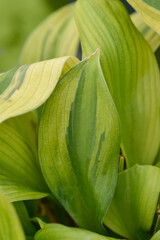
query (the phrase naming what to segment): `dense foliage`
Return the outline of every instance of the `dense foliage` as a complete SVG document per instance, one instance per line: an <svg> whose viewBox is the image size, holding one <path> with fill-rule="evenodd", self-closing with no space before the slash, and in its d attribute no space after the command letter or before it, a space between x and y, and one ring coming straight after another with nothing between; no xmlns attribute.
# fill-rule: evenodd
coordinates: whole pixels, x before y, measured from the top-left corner
<svg viewBox="0 0 160 240"><path fill-rule="evenodd" d="M160 0L128 0L129 4L137 11L129 15L123 3L119 0L77 0L74 4L66 0L42 2L39 7L35 2L33 13L39 8L40 16L45 16L50 10L59 8L44 20L28 37L22 49L17 65L9 70L0 74L0 204L0 240L112 240L116 239L141 240L160 240L160 204L159 200L160 186L160 81L159 63L160 57ZM6 62L0 63L0 69L5 68L8 58L8 70L14 62L16 55L21 47L24 31L20 39L12 43L4 58ZM79 56L82 48L82 60ZM24 11L25 19L29 16ZM22 11L19 16L23 18ZM28 1L25 6L30 6ZM1 42L5 43L2 36Z"/></svg>

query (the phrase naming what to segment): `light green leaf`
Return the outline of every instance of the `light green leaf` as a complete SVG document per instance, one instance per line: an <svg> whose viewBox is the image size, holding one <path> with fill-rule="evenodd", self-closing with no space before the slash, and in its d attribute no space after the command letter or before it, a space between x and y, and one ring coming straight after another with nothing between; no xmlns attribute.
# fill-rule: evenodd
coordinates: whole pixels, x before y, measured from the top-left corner
<svg viewBox="0 0 160 240"><path fill-rule="evenodd" d="M0 239L3 240L25 240L25 237L19 220L15 210L13 206L8 201L5 197L0 194Z"/></svg>
<svg viewBox="0 0 160 240"><path fill-rule="evenodd" d="M24 114L22 115L17 117L11 118L5 121L5 125L6 124L13 128L17 133L23 137L34 153L36 157L37 155L38 145L37 141L38 131L38 118L35 112L30 112L26 114Z"/></svg>
<svg viewBox="0 0 160 240"><path fill-rule="evenodd" d="M55 12L51 15L42 23L37 27L27 40L24 46L21 56L21 60L22 64L26 64L43 60L64 56L76 56L78 50L79 42L79 34L74 20L73 15L74 4L70 4L66 6Z"/></svg>
<svg viewBox="0 0 160 240"><path fill-rule="evenodd" d="M45 105L40 123L39 142L39 152L41 165L44 176L52 192L65 208L76 222L80 226L93 231L101 233L104 231L101 224L103 218L108 208L114 193L117 178L120 144L120 140L119 121L115 107L112 100L103 76L99 61L99 52L81 62L71 69L59 82L55 90Z"/></svg>
<svg viewBox="0 0 160 240"><path fill-rule="evenodd" d="M160 44L160 35L157 33L151 28L147 25L146 24L140 14L136 12L134 12L134 13L130 15L133 22L138 29L142 34L147 41L151 47L154 53L159 48Z"/></svg>
<svg viewBox="0 0 160 240"><path fill-rule="evenodd" d="M141 166L135 165L135 166L119 174L118 181L115 194L108 212L107 213L104 220L105 225L111 229L115 232L131 240L145 240L149 239L149 232L151 228L159 196L160 186L159 188L160 176L160 169L156 167L152 166Z"/></svg>
<svg viewBox="0 0 160 240"><path fill-rule="evenodd" d="M52 240L50 239L59 240L115 240L112 238L103 236L89 231L76 228L71 228L58 224L46 224L41 230L37 232L34 239L37 240Z"/></svg>
<svg viewBox="0 0 160 240"><path fill-rule="evenodd" d="M36 199L41 198L47 196L50 192L46 184L41 171L38 161L35 156L32 150L23 137L19 135L17 131L16 131L11 127L5 123L1 123L0 126L0 185L0 190L3 194L7 196L10 201L24 200L31 199Z"/></svg>
<svg viewBox="0 0 160 240"><path fill-rule="evenodd" d="M70 68L79 61L74 57L64 57L55 59L22 66L18 70L14 69L12 73L10 71L6 73L0 75L0 89L4 89L0 93L0 122L1 122L11 117L23 114L35 109L44 103L50 95L54 89L61 75L65 74ZM6 87L6 80L10 84Z"/></svg>
<svg viewBox="0 0 160 240"><path fill-rule="evenodd" d="M132 6L134 8L139 12L149 26L150 26L154 29L160 34L160 0L127 0Z"/></svg>
<svg viewBox="0 0 160 240"><path fill-rule="evenodd" d="M116 105L121 120L122 132L122 149L127 161L127 167L131 166L136 163L145 164L153 164L159 145L160 140L159 135L160 130L159 111L158 111L160 99L159 88L160 90L160 78L158 66L155 57L148 44L135 27L122 3L118 0L79 0L77 3L75 16L79 31L82 44L83 56L89 55L95 48L100 47L101 49L101 64L104 75L111 94Z"/></svg>
<svg viewBox="0 0 160 240"><path fill-rule="evenodd" d="M153 240L160 240L160 231L159 231L150 239Z"/></svg>

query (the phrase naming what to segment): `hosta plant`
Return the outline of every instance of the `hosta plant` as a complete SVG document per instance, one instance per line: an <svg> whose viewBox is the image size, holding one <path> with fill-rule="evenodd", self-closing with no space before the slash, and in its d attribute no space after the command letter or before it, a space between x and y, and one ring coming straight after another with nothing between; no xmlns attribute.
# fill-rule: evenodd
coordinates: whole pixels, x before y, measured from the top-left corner
<svg viewBox="0 0 160 240"><path fill-rule="evenodd" d="M160 82L159 64L160 26L160 0L127 0L136 11L130 16L121 0L77 0L76 2L64 6L53 13L33 31L26 41L20 55L19 64L7 71L0 74L0 203L0 240L106 240L117 239L140 240L160 240L159 194L160 190ZM79 53L80 43L82 51L82 61Z"/></svg>

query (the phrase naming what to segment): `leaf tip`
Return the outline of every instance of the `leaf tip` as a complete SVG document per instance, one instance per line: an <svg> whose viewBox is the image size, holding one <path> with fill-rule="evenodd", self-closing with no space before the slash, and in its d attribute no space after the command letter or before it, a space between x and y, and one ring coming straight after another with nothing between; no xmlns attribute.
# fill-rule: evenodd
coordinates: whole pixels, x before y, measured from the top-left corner
<svg viewBox="0 0 160 240"><path fill-rule="evenodd" d="M90 59L98 53L100 52L100 48L101 47L97 48L95 52L85 59L89 60Z"/></svg>

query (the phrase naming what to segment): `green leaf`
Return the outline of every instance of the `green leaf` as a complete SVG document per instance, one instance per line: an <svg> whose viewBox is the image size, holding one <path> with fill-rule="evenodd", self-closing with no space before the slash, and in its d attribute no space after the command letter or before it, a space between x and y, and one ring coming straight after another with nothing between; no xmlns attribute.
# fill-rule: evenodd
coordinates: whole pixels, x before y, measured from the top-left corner
<svg viewBox="0 0 160 240"><path fill-rule="evenodd" d="M24 200L29 199L36 199L41 198L47 196L50 192L46 184L41 171L40 166L32 150L23 137L19 135L17 131L16 131L11 127L5 123L1 123L0 126L0 133L1 131L0 138L0 190L3 194L7 196L10 201Z"/></svg>
<svg viewBox="0 0 160 240"><path fill-rule="evenodd" d="M5 124L9 125L11 127L20 135L24 138L26 142L30 147L34 153L37 158L38 142L37 144L38 128L38 118L35 112L30 112L26 114L24 114L22 115L17 117L11 118L5 121Z"/></svg>
<svg viewBox="0 0 160 240"><path fill-rule="evenodd" d="M73 15L74 4L70 4L66 6L55 12L51 15L43 22L37 27L27 40L24 46L21 56L21 60L22 64L26 64L43 60L64 56L76 56L78 51L79 41L79 34L74 20Z"/></svg>
<svg viewBox="0 0 160 240"><path fill-rule="evenodd" d="M76 228L72 228L66 227L62 225L58 224L46 224L40 231L39 230L35 236L35 240L52 240L50 239L59 240L98 240L115 240L112 238L103 236L89 231Z"/></svg>
<svg viewBox="0 0 160 240"><path fill-rule="evenodd" d="M3 240L25 240L25 237L19 220L15 210L12 204L8 202L8 201L4 196L0 194L0 217L1 221L0 226L0 239Z"/></svg>
<svg viewBox="0 0 160 240"><path fill-rule="evenodd" d="M142 34L151 47L154 53L159 48L160 44L160 35L157 33L151 28L147 25L145 23L143 19L139 13L135 12L134 13L130 15L133 22L138 29Z"/></svg>
<svg viewBox="0 0 160 240"><path fill-rule="evenodd" d="M150 239L153 240L160 240L160 231L159 231Z"/></svg>
<svg viewBox="0 0 160 240"><path fill-rule="evenodd" d="M118 0L79 0L77 3L75 16L82 44L83 57L92 53L95 48L100 47L101 49L101 64L104 76L118 111L121 120L122 132L122 142L121 144L123 152L126 158L128 167L134 165L135 163L144 164L153 164L159 145L160 140L159 135L160 130L159 111L158 113L160 95L159 92L160 86L159 84L160 78L158 66L155 57L148 44L135 27L122 3Z"/></svg>
<svg viewBox="0 0 160 240"><path fill-rule="evenodd" d="M22 201L18 201L18 202L13 203L19 218L23 227L23 229L25 233L25 235L30 236L34 236L37 230L34 228L30 220L28 213L24 204Z"/></svg>
<svg viewBox="0 0 160 240"><path fill-rule="evenodd" d="M149 26L150 26L154 29L159 33L160 33L160 0L127 0L132 6L134 8L139 12Z"/></svg>
<svg viewBox="0 0 160 240"><path fill-rule="evenodd" d="M104 231L101 222L108 208L114 193L117 178L120 144L120 138L119 121L115 107L112 100L103 76L99 61L99 52L81 62L71 69L59 82L55 90L45 105L42 115L40 124L39 141L39 153L42 170L46 181L52 192L61 203L76 222L81 227L101 233Z"/></svg>
<svg viewBox="0 0 160 240"><path fill-rule="evenodd" d="M155 164L156 166L160 168L160 147L156 157Z"/></svg>
<svg viewBox="0 0 160 240"><path fill-rule="evenodd" d="M115 232L131 240L147 240L149 236L149 232L151 228L159 196L159 191L160 173L160 169L156 167L152 166L141 166L135 165L135 166L126 171L119 174L118 181L115 194L108 212L107 213L104 220L105 225Z"/></svg>
<svg viewBox="0 0 160 240"><path fill-rule="evenodd" d="M55 9L60 8L62 6L69 3L70 2L72 1L68 0L59 0L61 1L53 0L45 0Z"/></svg>
<svg viewBox="0 0 160 240"><path fill-rule="evenodd" d="M70 68L79 61L74 57L64 57L55 59L22 66L18 69L19 70L15 69L11 72L0 74L0 89L4 89L0 93L0 122L1 122L11 117L23 114L35 109L44 103L51 94L55 87L61 75L65 74ZM6 80L9 83L6 87Z"/></svg>

